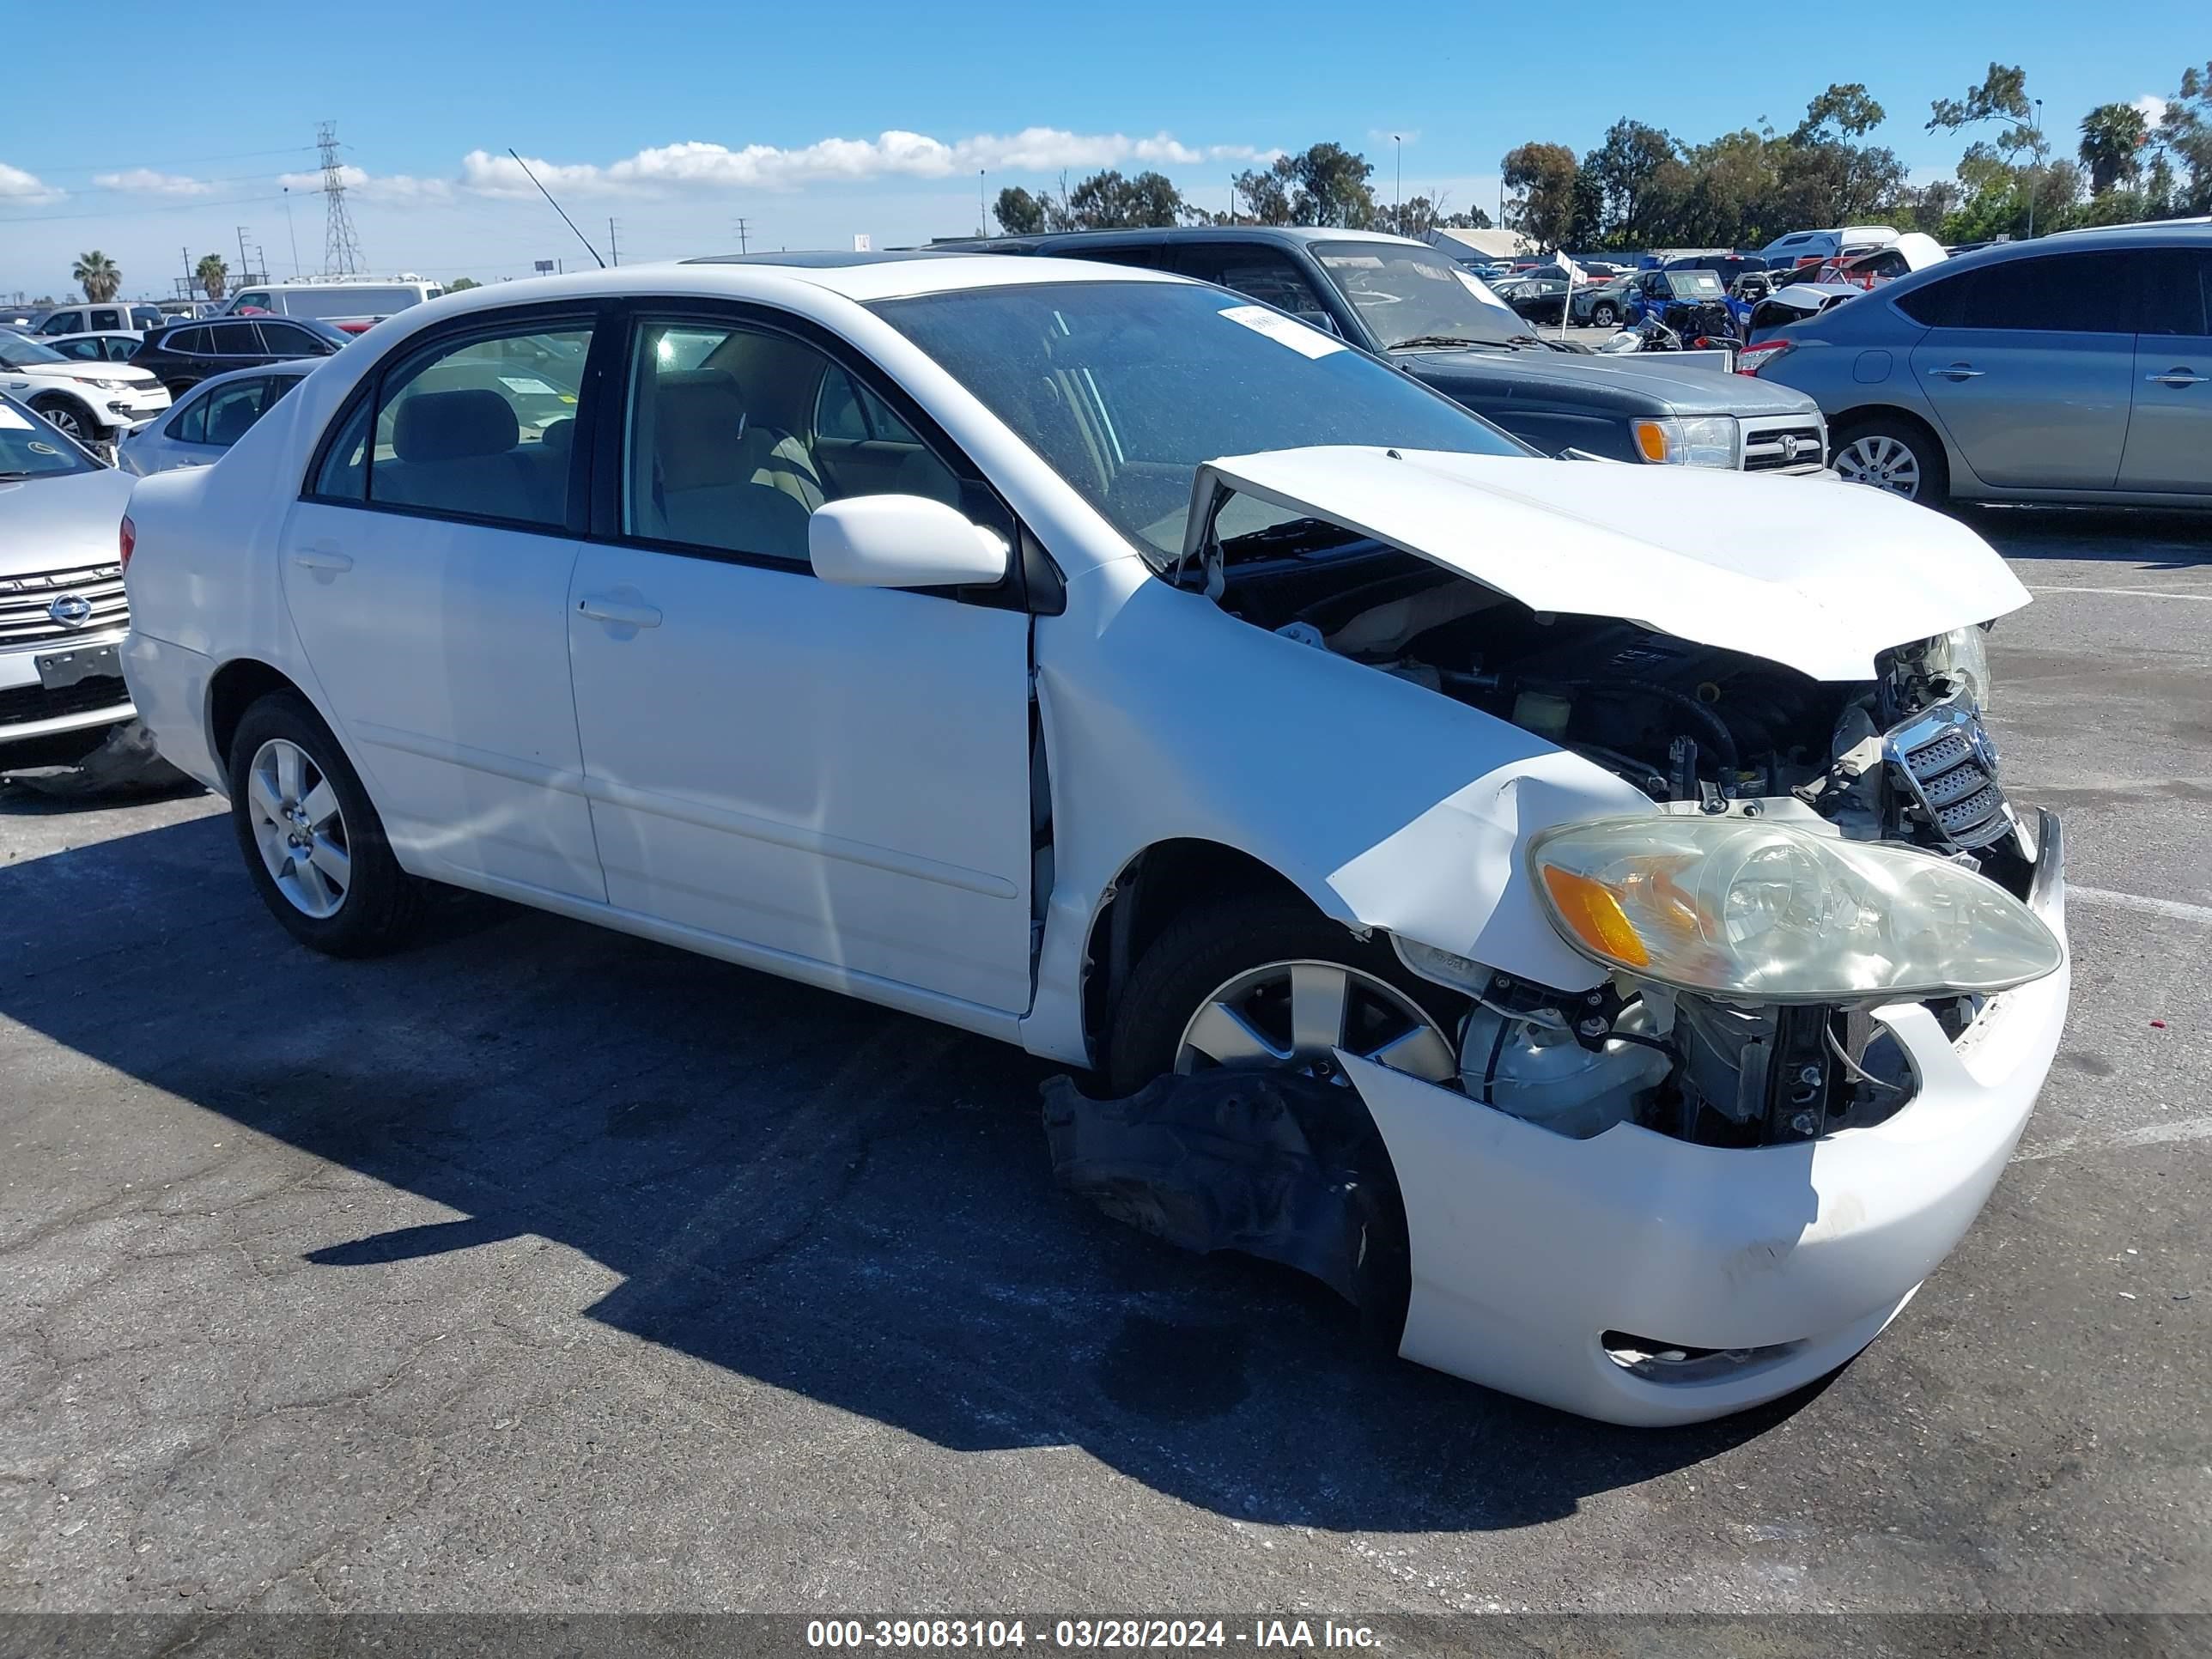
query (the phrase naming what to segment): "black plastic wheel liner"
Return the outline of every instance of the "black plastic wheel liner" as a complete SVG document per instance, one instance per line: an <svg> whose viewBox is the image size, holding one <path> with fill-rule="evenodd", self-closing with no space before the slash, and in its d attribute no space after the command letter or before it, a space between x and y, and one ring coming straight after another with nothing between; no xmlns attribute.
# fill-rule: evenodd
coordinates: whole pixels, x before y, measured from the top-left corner
<svg viewBox="0 0 2212 1659"><path fill-rule="evenodd" d="M1064 1075L1042 1085L1046 1137L1056 1181L1115 1218L1196 1253L1234 1250L1282 1263L1317 1278L1370 1315L1402 1315L1407 1243L1401 1200L1381 1137L1356 1092L1343 1084L1288 1071L1220 1069L1158 1078L1133 1095L1109 1101L1088 1098Z"/></svg>

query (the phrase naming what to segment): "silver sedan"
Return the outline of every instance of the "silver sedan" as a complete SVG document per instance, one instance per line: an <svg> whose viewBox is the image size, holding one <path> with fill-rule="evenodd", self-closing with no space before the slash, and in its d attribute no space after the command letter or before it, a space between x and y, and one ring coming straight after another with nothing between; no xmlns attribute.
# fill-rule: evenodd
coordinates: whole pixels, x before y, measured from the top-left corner
<svg viewBox="0 0 2212 1659"><path fill-rule="evenodd" d="M125 471L146 476L178 467L211 465L323 360L309 359L234 370L210 378L188 391L167 416L125 439L118 447L117 464Z"/></svg>

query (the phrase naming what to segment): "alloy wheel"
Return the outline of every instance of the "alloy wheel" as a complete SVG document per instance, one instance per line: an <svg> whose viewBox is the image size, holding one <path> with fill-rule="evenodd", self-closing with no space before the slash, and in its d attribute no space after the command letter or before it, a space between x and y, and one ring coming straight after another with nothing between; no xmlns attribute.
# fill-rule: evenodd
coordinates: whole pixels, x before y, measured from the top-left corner
<svg viewBox="0 0 2212 1659"><path fill-rule="evenodd" d="M63 434L75 440L82 441L88 435L85 422L74 408L64 404L58 403L39 409L37 412Z"/></svg>
<svg viewBox="0 0 2212 1659"><path fill-rule="evenodd" d="M1876 487L1909 500L1917 497L1923 478L1918 459L1910 447L1899 440L1879 433L1861 437L1841 447L1835 457L1834 466L1843 481Z"/></svg>
<svg viewBox="0 0 2212 1659"><path fill-rule="evenodd" d="M1458 1074L1454 1045L1438 1024L1407 994L1375 975L1329 961L1297 960L1267 963L1231 978L1202 1000L1179 1039L1175 1069L1184 1075L1212 1066L1289 1069L1322 1078L1336 1074L1333 1051L1339 1048L1432 1082L1447 1082Z"/></svg>
<svg viewBox="0 0 2212 1659"><path fill-rule="evenodd" d="M248 805L257 847L272 881L289 902L307 917L324 921L337 914L345 901L352 883L349 842L339 798L325 772L305 750L285 738L270 738L256 750L249 769Z"/></svg>

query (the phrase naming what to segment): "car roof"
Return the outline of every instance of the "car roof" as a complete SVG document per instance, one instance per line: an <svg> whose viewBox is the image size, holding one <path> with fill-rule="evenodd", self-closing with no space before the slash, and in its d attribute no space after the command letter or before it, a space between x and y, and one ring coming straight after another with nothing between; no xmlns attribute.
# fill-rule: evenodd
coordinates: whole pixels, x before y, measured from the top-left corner
<svg viewBox="0 0 2212 1659"><path fill-rule="evenodd" d="M921 249L834 251L830 250L708 255L689 257L677 263L688 265L718 264L747 264L772 265L800 270L830 270L918 258L958 257L963 250Z"/></svg>
<svg viewBox="0 0 2212 1659"><path fill-rule="evenodd" d="M1118 244L1137 246L1194 241L1250 243L1257 245L1311 244L1333 241L1383 242L1427 247L1428 243L1382 231L1328 227L1234 225L1163 227L1099 230L1080 230L994 238L957 239L921 252L953 251L1030 253L1060 246L1107 246Z"/></svg>

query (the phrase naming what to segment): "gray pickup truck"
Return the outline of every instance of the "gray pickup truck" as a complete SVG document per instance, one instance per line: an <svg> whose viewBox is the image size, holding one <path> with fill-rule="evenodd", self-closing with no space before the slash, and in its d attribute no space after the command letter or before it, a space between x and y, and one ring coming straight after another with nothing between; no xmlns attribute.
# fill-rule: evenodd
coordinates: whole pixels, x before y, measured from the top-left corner
<svg viewBox="0 0 2212 1659"><path fill-rule="evenodd" d="M1816 402L1788 388L1656 354L1599 355L1533 330L1458 263L1424 243L1378 233L1308 228L1194 227L998 238L933 244L933 248L1079 258L1176 272L1240 291L1334 333L1395 365L1548 454L1571 449L1622 461L1707 465L1765 472L1818 473L1826 464L1826 429Z"/></svg>

